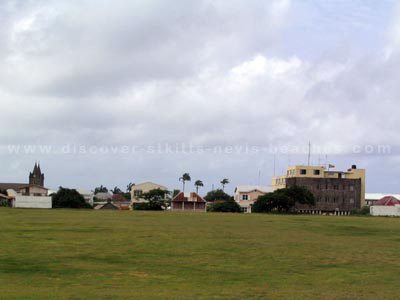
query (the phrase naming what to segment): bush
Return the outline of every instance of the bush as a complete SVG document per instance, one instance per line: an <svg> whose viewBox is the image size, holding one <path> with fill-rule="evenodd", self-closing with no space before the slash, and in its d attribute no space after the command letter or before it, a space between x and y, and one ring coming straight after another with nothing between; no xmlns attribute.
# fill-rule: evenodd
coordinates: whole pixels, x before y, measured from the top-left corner
<svg viewBox="0 0 400 300"><path fill-rule="evenodd" d="M215 212L235 212L233 213L241 212L241 207L236 203L238 202L231 200L227 200L229 201L218 201L212 204L208 209L208 211Z"/></svg>
<svg viewBox="0 0 400 300"><path fill-rule="evenodd" d="M370 215L370 207L366 206L365 206L360 209L352 209L351 211L351 215Z"/></svg>

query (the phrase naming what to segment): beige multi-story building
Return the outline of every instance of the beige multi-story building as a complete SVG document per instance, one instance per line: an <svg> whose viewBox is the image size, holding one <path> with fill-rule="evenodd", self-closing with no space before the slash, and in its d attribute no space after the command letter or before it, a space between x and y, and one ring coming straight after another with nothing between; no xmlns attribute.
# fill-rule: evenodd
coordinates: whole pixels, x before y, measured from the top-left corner
<svg viewBox="0 0 400 300"><path fill-rule="evenodd" d="M360 208L366 205L365 200L365 169L359 169L354 165L346 171L332 171L328 170L323 166L290 166L287 170L286 175L273 177L272 182L272 189L275 190L295 185L307 187L313 193L317 201L316 206L309 209L323 211L347 211L353 208ZM307 210L304 206L301 209Z"/></svg>
<svg viewBox="0 0 400 300"><path fill-rule="evenodd" d="M142 193L143 194L155 189L160 189L166 191L167 191L167 187L166 187L162 185L151 182L144 182L144 183L133 185L131 189L131 202L133 209L135 209L135 205L142 203L146 203L147 201L146 200L142 198Z"/></svg>
<svg viewBox="0 0 400 300"><path fill-rule="evenodd" d="M252 206L259 196L265 195L267 193L272 192L272 188L268 186L238 186L235 188L234 195L234 200L238 203L242 210L242 212L249 213L251 213L251 210Z"/></svg>

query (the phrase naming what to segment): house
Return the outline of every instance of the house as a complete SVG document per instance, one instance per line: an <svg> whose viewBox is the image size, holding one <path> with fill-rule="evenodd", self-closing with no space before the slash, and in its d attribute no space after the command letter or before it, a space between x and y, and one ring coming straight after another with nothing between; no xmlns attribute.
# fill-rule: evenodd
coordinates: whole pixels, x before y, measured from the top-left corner
<svg viewBox="0 0 400 300"><path fill-rule="evenodd" d="M400 200L392 196L386 196L381 199L373 204L370 208L370 214L374 216L400 216Z"/></svg>
<svg viewBox="0 0 400 300"><path fill-rule="evenodd" d="M29 173L29 183L0 183L0 190L5 190L9 196L13 198L12 207L27 208L52 208L52 202L51 197L48 196L48 189L44 187L44 175L41 171L40 164L35 163L33 171Z"/></svg>
<svg viewBox="0 0 400 300"><path fill-rule="evenodd" d="M92 207L94 204L94 194L83 189L75 189L85 200L86 203L91 205Z"/></svg>
<svg viewBox="0 0 400 300"><path fill-rule="evenodd" d="M267 193L272 192L272 187L266 186L261 186L241 185L243 186L238 186L235 188L234 195L234 200L238 203L242 210L242 212L249 213L251 213L251 208L252 206L259 196L265 195Z"/></svg>
<svg viewBox="0 0 400 300"><path fill-rule="evenodd" d="M116 206L120 209L128 210L131 209L131 202L130 200L125 198L123 195L119 194L113 194L111 201L112 204Z"/></svg>
<svg viewBox="0 0 400 300"><path fill-rule="evenodd" d="M147 203L147 200L143 199L141 195L155 189L160 189L166 191L167 191L167 187L166 187L162 185L151 182L144 182L144 183L133 185L131 189L131 204L133 209L139 204L143 203ZM165 195L165 200L167 199L167 195Z"/></svg>
<svg viewBox="0 0 400 300"><path fill-rule="evenodd" d="M100 192L95 194L94 195L94 202L104 202L103 204L110 200L112 200L112 194L107 192Z"/></svg>
<svg viewBox="0 0 400 300"><path fill-rule="evenodd" d="M313 193L317 203L313 206L304 204L296 204L295 208L298 212L315 213L333 213L338 215L349 214L352 209L358 209L366 205L365 200L365 169L357 169L356 165L354 165L346 171L327 171L324 166L296 166L288 167L286 175L273 177L272 182L272 186L274 191L278 189L293 186L301 186L306 188Z"/></svg>
<svg viewBox="0 0 400 300"><path fill-rule="evenodd" d="M206 201L200 196L195 192L181 192L178 194L172 199L171 204L171 210L176 211L184 211L201 212L205 212L206 210Z"/></svg>
<svg viewBox="0 0 400 300"><path fill-rule="evenodd" d="M372 206L373 205L379 200L385 197L386 196L390 196L394 197L398 199L400 199L400 194L393 194L387 193L389 194L377 193L366 193L365 196L366 205L368 206Z"/></svg>
<svg viewBox="0 0 400 300"><path fill-rule="evenodd" d="M120 209L119 207L114 204L110 201L106 202L108 203L99 204L94 207L94 209L98 210L101 209L116 210Z"/></svg>

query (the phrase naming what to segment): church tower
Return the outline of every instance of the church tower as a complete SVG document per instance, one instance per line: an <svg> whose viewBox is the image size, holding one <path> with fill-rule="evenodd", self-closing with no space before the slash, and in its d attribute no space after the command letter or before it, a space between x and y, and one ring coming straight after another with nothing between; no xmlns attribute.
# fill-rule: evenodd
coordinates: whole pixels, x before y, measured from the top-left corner
<svg viewBox="0 0 400 300"><path fill-rule="evenodd" d="M29 184L32 185L37 185L43 187L44 187L44 175L45 174L41 173L40 164L35 163L35 165L33 170L34 171L29 174Z"/></svg>

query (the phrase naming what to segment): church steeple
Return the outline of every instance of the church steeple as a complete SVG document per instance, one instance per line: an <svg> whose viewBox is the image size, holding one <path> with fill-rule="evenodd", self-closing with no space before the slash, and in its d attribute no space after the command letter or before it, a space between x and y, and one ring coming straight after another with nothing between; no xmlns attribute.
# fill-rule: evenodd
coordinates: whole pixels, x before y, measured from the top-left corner
<svg viewBox="0 0 400 300"><path fill-rule="evenodd" d="M29 184L36 185L44 187L44 175L41 171L40 167L40 163L35 162L35 164L33 170L29 175Z"/></svg>

